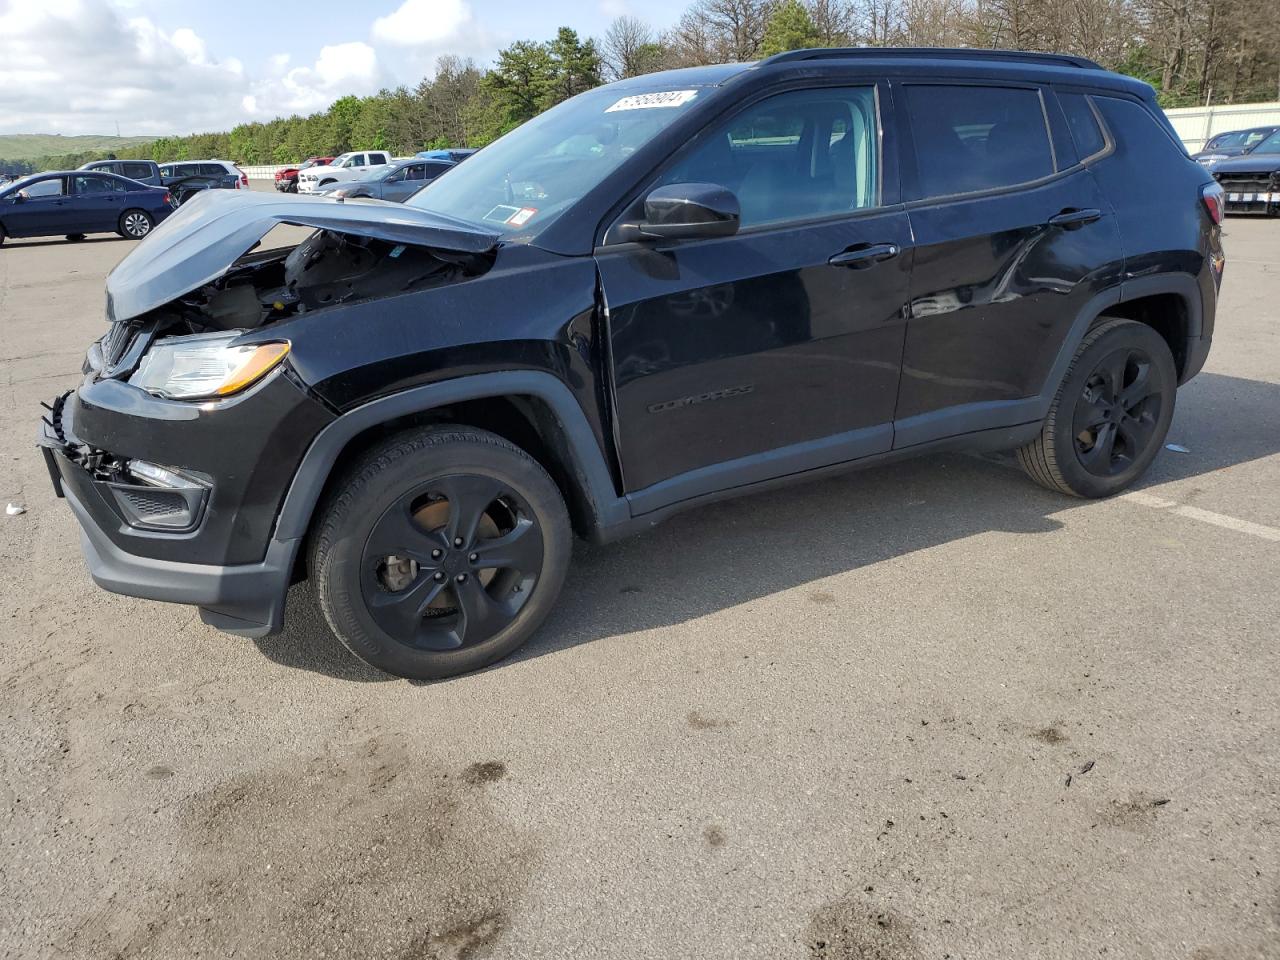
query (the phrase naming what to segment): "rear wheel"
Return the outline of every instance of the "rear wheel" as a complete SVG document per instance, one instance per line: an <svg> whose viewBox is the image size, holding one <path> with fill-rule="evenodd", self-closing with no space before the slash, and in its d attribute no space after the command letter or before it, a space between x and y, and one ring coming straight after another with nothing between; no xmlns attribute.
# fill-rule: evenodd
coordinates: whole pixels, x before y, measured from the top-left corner
<svg viewBox="0 0 1280 960"><path fill-rule="evenodd" d="M1156 457L1167 434L1173 414L1177 384L1176 366L1166 341L1148 325L1120 318L1103 318L1083 340L1061 386L1038 437L1018 451L1019 463L1032 479L1046 488L1078 497L1097 498L1119 493L1143 474Z"/></svg>
<svg viewBox="0 0 1280 960"><path fill-rule="evenodd" d="M141 239L149 233L153 225L153 219L146 211L134 209L123 212L119 221L118 232L123 236L129 239Z"/></svg>
<svg viewBox="0 0 1280 960"><path fill-rule="evenodd" d="M549 612L562 585L570 554L571 535L566 508L555 484L535 459L496 435L461 426L429 428L395 436L364 455L342 478L323 509L311 544L310 571L321 610L337 636L354 654L378 669L410 679L437 679L483 667L521 647Z"/></svg>

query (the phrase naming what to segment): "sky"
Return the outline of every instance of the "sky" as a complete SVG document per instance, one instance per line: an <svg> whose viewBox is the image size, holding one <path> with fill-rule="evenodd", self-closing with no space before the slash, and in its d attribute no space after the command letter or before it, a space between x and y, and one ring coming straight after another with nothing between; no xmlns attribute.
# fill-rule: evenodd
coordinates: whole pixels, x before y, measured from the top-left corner
<svg viewBox="0 0 1280 960"><path fill-rule="evenodd" d="M224 130L243 122L322 110L341 95L374 93L383 86L414 85L431 71L437 56L450 53L490 63L499 49L518 39L548 40L559 26L568 25L585 37L602 35L613 17L633 14L662 29L674 22L689 0L258 0L202 0L193 4L158 0L0 0L0 133L116 134L146 136Z"/></svg>

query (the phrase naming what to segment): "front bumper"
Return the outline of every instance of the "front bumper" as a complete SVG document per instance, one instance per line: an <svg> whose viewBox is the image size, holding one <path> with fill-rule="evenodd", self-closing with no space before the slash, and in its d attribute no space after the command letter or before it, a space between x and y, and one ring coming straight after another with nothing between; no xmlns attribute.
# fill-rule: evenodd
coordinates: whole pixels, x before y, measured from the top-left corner
<svg viewBox="0 0 1280 960"><path fill-rule="evenodd" d="M37 436L57 494L65 497L81 527L83 554L94 582L105 589L130 596L199 606L205 621L230 632L259 637L279 629L299 541L274 537L275 516L308 444L333 415L281 372L239 397L207 404L180 404L155 398L131 385L90 374L77 391L56 399ZM133 459L144 460L204 478L207 484L188 525L179 529L158 528L130 510L126 497L145 491L120 474L117 464Z"/></svg>
<svg viewBox="0 0 1280 960"><path fill-rule="evenodd" d="M296 192L296 187L297 181L295 180L280 179L275 181L275 189L280 192Z"/></svg>

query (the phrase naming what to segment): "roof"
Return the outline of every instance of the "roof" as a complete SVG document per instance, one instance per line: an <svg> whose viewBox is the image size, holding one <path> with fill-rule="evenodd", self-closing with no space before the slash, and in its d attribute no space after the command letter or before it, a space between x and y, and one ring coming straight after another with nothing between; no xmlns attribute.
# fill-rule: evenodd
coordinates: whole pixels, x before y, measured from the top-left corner
<svg viewBox="0 0 1280 960"><path fill-rule="evenodd" d="M864 47L810 48L780 53L759 62L760 67L787 62L835 59L902 59L948 61L990 61L1096 70L1103 69L1098 63L1083 57L1065 54L1019 51L1002 49L921 47Z"/></svg>

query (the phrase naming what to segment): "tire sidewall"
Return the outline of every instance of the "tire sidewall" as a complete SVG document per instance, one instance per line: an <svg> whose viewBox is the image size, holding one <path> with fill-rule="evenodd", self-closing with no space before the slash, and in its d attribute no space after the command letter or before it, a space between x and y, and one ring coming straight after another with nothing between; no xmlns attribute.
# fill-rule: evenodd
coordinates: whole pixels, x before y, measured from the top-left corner
<svg viewBox="0 0 1280 960"><path fill-rule="evenodd" d="M1083 497L1096 498L1114 495L1129 486L1144 473L1159 454L1171 423L1176 402L1177 374L1173 357L1165 340L1152 328L1136 322L1128 322L1109 330L1088 346L1077 359L1063 385L1054 440L1054 452L1058 468L1070 488ZM1164 388L1162 407L1148 448L1124 471L1108 478L1088 472L1078 458L1072 426L1076 404L1088 380L1104 357L1115 351L1126 347L1142 349L1151 359L1151 377L1159 378Z"/></svg>
<svg viewBox="0 0 1280 960"><path fill-rule="evenodd" d="M354 470L348 507L324 518L329 540L322 559L313 566L312 575L323 581L317 584L323 612L341 641L362 660L388 673L418 679L434 679L478 669L504 657L523 644L554 606L568 567L572 540L565 506L554 483L536 462L494 444L461 439L424 448L422 457L401 456L379 471ZM542 569L529 599L510 624L494 636L478 644L453 651L425 651L412 649L387 634L368 613L361 590L360 573L364 544L375 521L410 488L448 474L473 474L492 477L513 488L531 508L542 533L544 549Z"/></svg>

